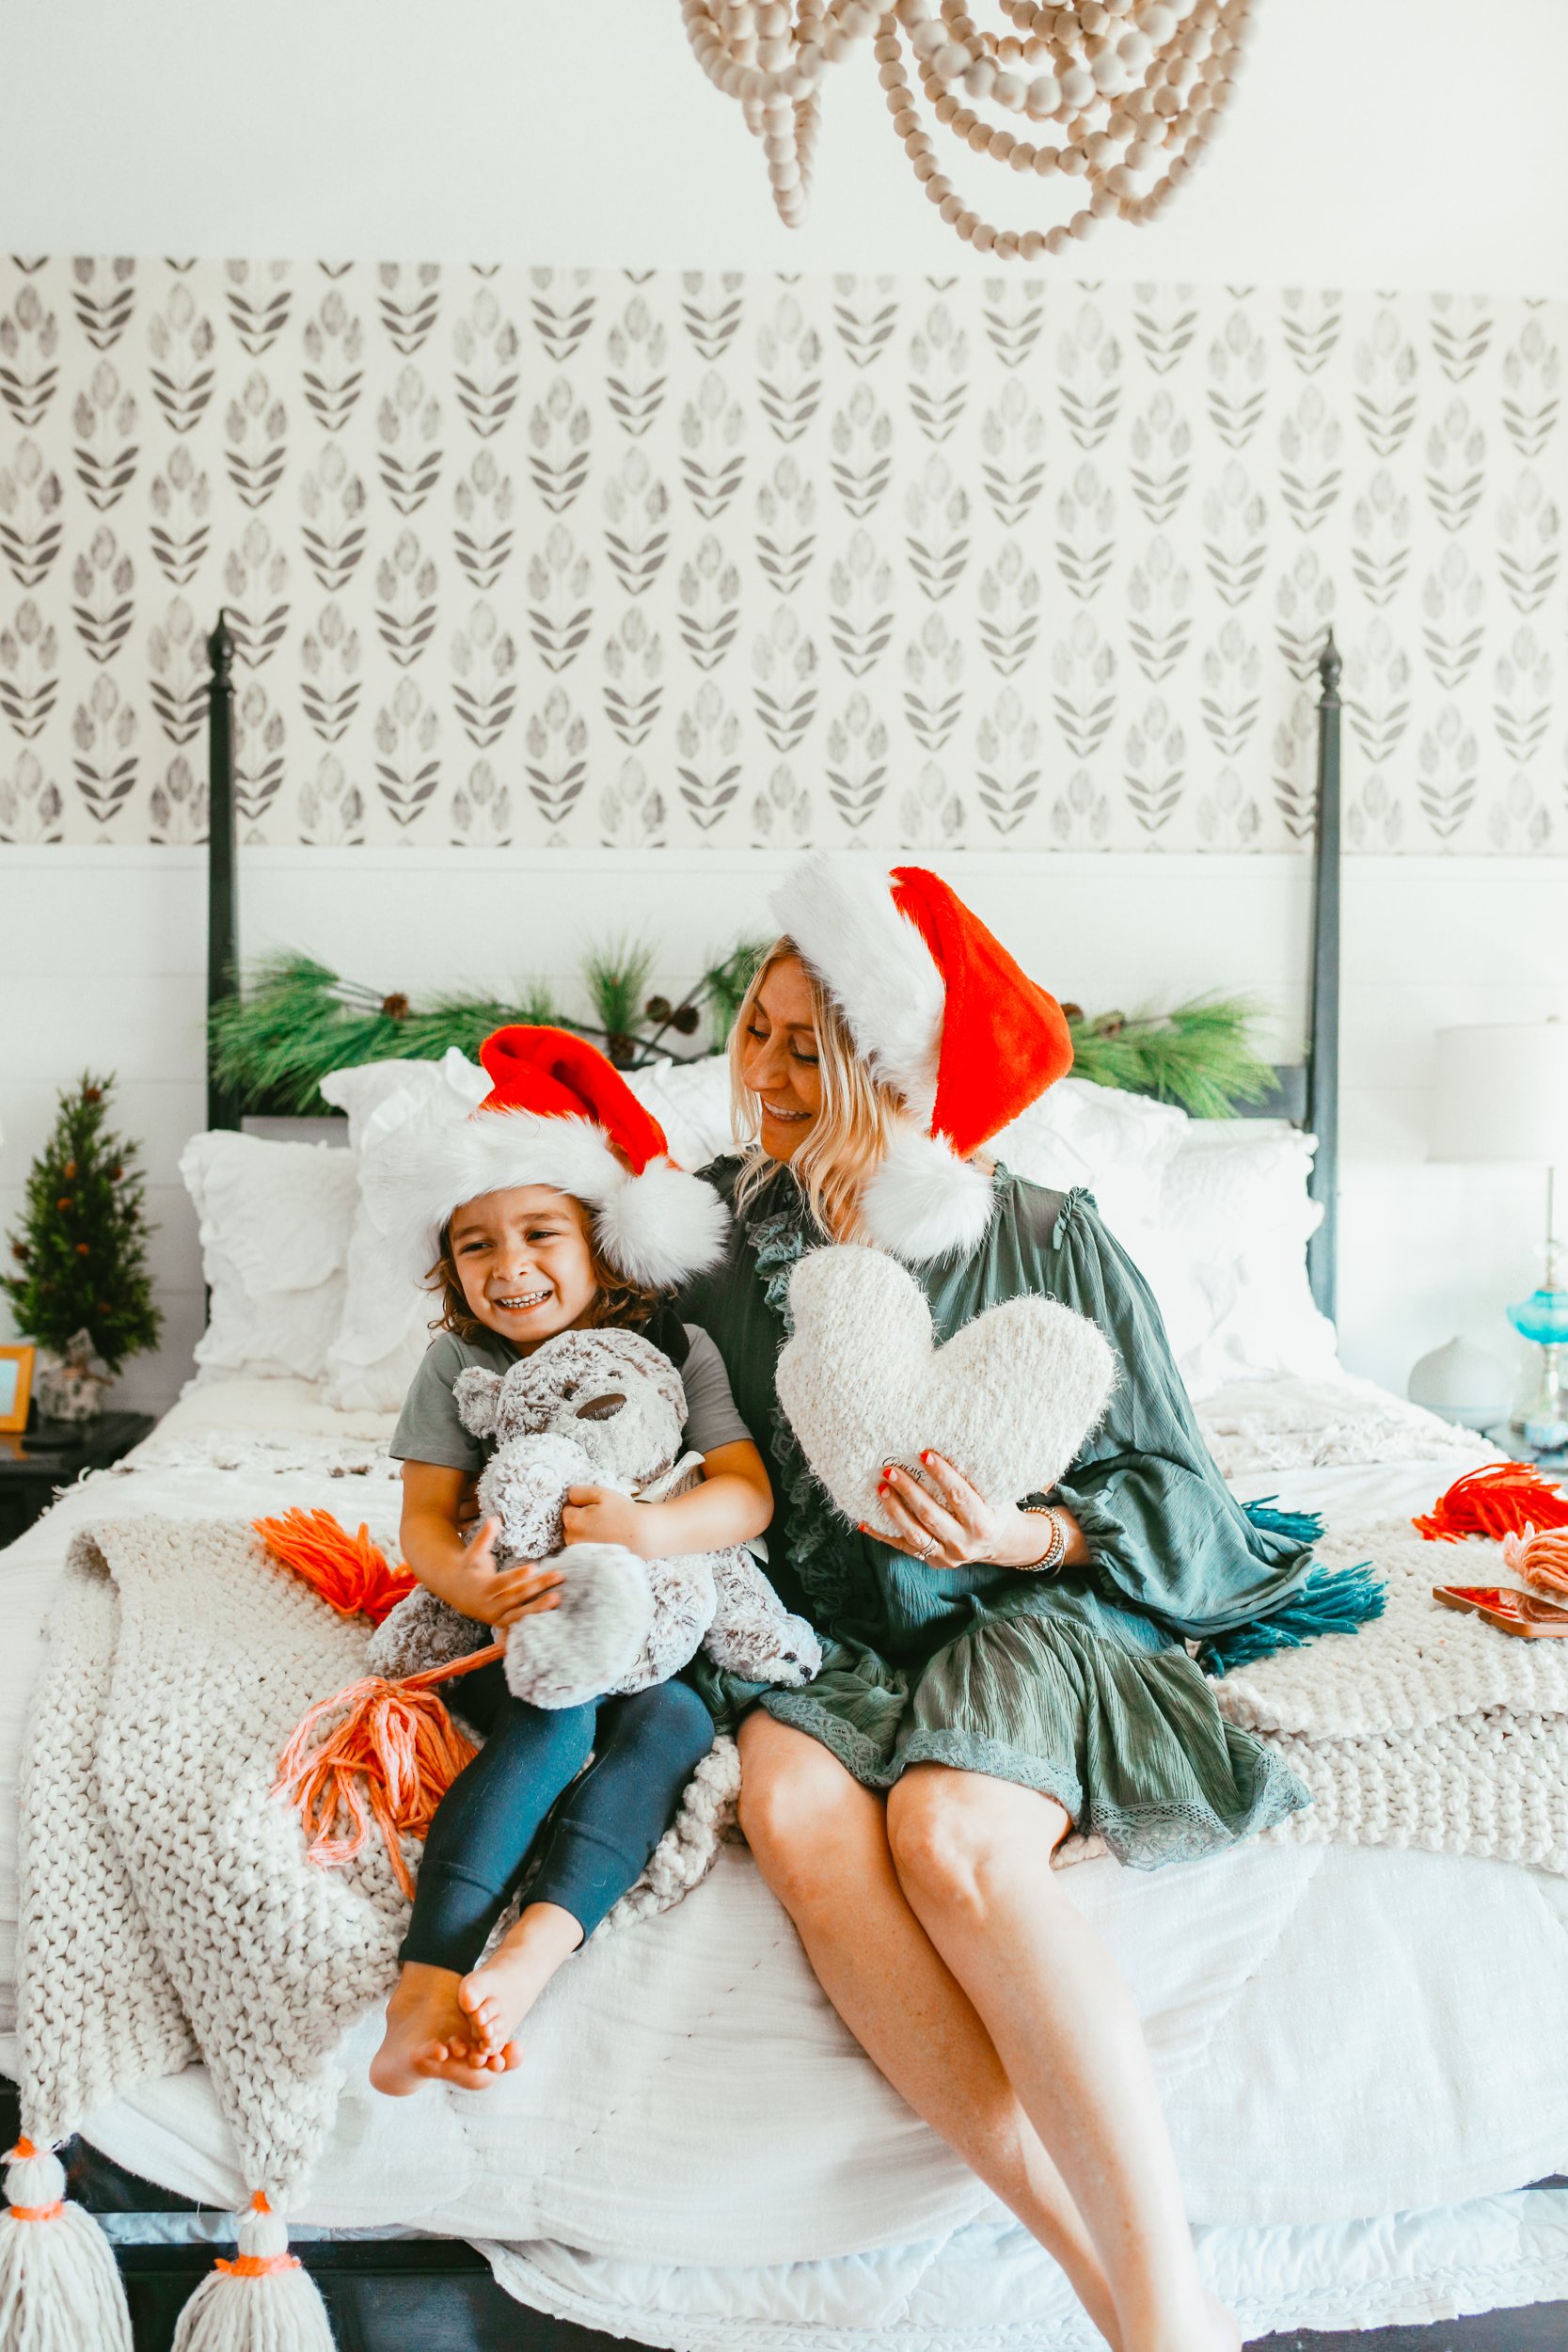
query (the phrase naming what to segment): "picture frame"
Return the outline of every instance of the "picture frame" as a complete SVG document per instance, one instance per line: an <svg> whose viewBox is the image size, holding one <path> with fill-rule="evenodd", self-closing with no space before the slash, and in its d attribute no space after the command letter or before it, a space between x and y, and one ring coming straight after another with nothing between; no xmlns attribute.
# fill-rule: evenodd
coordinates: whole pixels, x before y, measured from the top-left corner
<svg viewBox="0 0 1568 2352"><path fill-rule="evenodd" d="M21 1434L26 1427L36 1349L32 1343L0 1343L0 1434Z"/></svg>

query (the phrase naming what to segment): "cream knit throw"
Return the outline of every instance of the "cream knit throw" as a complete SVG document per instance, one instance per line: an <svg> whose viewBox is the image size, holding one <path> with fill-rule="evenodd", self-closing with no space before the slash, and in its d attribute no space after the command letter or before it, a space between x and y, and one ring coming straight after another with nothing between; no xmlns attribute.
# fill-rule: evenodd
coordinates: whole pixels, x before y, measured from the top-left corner
<svg viewBox="0 0 1568 2352"><path fill-rule="evenodd" d="M1427 1543L1402 1518L1324 1536L1315 1554L1329 1568L1369 1561L1386 1582L1386 1612L1354 1636L1330 1636L1235 1671L1213 1686L1223 1713L1275 1748L1313 1793L1314 1804L1266 1834L1282 1840L1407 1847L1511 1860L1568 1876L1568 1641L1514 1639L1432 1599L1433 1584L1513 1582L1494 1543Z"/></svg>
<svg viewBox="0 0 1568 2352"><path fill-rule="evenodd" d="M389 1989L407 1911L377 1838L342 1871L309 1865L297 1815L268 1801L280 1750L305 1708L362 1674L367 1627L337 1616L292 1572L272 1561L247 1525L140 1518L82 1531L69 1555L24 1751L19 1997L23 2130L40 2145L68 2136L96 2105L201 2058L236 2142L246 2182L283 2210L297 2200L331 2127L341 2080L336 2051L344 2030ZM675 1901L706 1870L734 1805L735 1749L726 1741L700 1770L676 1825L607 1926Z"/></svg>

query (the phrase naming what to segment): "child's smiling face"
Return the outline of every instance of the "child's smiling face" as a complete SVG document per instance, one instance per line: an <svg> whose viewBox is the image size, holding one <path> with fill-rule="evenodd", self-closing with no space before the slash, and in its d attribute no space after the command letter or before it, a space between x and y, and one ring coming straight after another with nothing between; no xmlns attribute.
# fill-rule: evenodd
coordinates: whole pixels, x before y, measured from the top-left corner
<svg viewBox="0 0 1568 2352"><path fill-rule="evenodd" d="M490 1192L457 1207L449 1223L450 1250L468 1309L475 1318L525 1353L563 1330L584 1326L598 1292L587 1210L574 1198L544 1185L521 1185Z"/></svg>

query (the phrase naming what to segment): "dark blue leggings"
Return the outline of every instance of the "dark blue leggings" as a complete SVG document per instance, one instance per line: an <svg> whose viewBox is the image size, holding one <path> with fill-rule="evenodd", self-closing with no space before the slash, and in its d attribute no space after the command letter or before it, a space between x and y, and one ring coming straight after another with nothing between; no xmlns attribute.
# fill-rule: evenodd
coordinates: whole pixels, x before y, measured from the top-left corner
<svg viewBox="0 0 1568 2352"><path fill-rule="evenodd" d="M435 1814L419 1873L413 1913L400 1957L465 1973L474 1966L499 1917L518 1890L538 1839L538 1866L528 1887L528 1901L555 1903L577 1918L587 1937L640 1875L675 1813L687 1781L713 1742L713 1722L705 1704L689 1685L672 1680L628 1696L560 1710L536 1709L511 1695L499 1661L449 1686L450 1701L463 1717L486 1735L483 1747L454 1782Z"/></svg>

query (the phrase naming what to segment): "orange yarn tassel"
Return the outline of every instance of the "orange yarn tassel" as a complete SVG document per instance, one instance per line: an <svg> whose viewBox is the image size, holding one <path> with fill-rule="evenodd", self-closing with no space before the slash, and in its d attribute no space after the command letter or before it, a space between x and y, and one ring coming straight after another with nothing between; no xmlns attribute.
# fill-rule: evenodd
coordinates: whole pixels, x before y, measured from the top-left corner
<svg viewBox="0 0 1568 2352"><path fill-rule="evenodd" d="M376 1626L414 1587L416 1580L406 1565L392 1570L363 1522L353 1539L330 1513L293 1508L280 1518L260 1518L252 1524L272 1555L302 1577L337 1612L345 1615L363 1613Z"/></svg>
<svg viewBox="0 0 1568 2352"><path fill-rule="evenodd" d="M440 1799L477 1751L454 1724L433 1687L499 1659L505 1653L504 1642L399 1680L368 1677L310 1708L294 1730L282 1755L273 1797L290 1801L300 1813L308 1835L308 1859L324 1868L341 1867L361 1851L373 1826L380 1834L400 1886L411 1898L414 1886L402 1851L403 1836L424 1838ZM341 1718L324 1732L324 1723L336 1714Z"/></svg>
<svg viewBox="0 0 1568 2352"><path fill-rule="evenodd" d="M1437 1501L1430 1514L1414 1518L1413 1526L1427 1540L1458 1541L1476 1534L1498 1542L1507 1536L1568 1526L1568 1498L1531 1465L1509 1462L1486 1466L1461 1477Z"/></svg>

